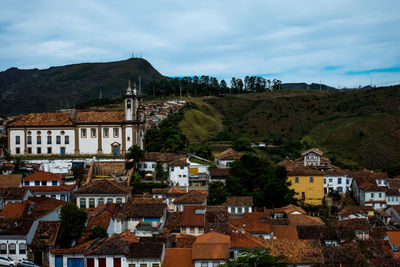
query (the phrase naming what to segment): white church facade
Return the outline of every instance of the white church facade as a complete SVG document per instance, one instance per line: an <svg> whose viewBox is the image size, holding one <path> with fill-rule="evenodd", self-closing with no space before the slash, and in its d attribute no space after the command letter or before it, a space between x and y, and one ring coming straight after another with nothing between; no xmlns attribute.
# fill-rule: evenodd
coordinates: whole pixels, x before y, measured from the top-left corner
<svg viewBox="0 0 400 267"><path fill-rule="evenodd" d="M113 111L109 112L97 111L84 111L74 110L70 112L42 113L34 113L28 114L13 122L7 127L8 135L8 145L11 155L15 156L44 155L42 156L59 155L63 156L70 155L99 155L122 156L132 145L136 145L144 150L144 132L145 120L144 107L135 85L132 90L130 83L123 97L124 111Z"/></svg>

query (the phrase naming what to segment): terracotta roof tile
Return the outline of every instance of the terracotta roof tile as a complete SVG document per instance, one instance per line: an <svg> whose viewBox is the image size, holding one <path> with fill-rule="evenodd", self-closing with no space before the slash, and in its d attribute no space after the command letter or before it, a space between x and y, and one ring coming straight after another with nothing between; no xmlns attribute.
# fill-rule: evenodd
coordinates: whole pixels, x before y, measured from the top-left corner
<svg viewBox="0 0 400 267"><path fill-rule="evenodd" d="M298 212L302 214L306 214L306 213L301 207L293 205L294 204L290 204L284 207L282 207L282 208L286 214L290 214L296 212Z"/></svg>
<svg viewBox="0 0 400 267"><path fill-rule="evenodd" d="M152 152L146 152L144 156L143 161L150 161L166 163L172 161L183 158L186 158L186 155L180 154L170 153Z"/></svg>
<svg viewBox="0 0 400 267"><path fill-rule="evenodd" d="M229 177L231 174L231 169L229 168L214 168L210 170L210 175L214 177Z"/></svg>
<svg viewBox="0 0 400 267"><path fill-rule="evenodd" d="M216 158L220 160L239 160L242 156L242 154L238 152L231 148L228 149L219 153L215 155L215 159Z"/></svg>
<svg viewBox="0 0 400 267"><path fill-rule="evenodd" d="M253 206L253 198L250 196L235 196L231 197L227 197L226 200L225 205L228 206Z"/></svg>
<svg viewBox="0 0 400 267"><path fill-rule="evenodd" d="M0 187L3 188L14 187L18 187L21 185L22 175L23 174L10 174L8 175L0 175Z"/></svg>
<svg viewBox="0 0 400 267"><path fill-rule="evenodd" d="M292 225L324 225L324 223L319 217L315 217L307 215L301 214L289 214L288 216L289 224Z"/></svg>
<svg viewBox="0 0 400 267"><path fill-rule="evenodd" d="M99 241L96 240L89 240L85 242L77 245L71 248L61 249L55 249L51 250L51 253L56 254L84 254L89 247Z"/></svg>
<svg viewBox="0 0 400 267"><path fill-rule="evenodd" d="M165 251L165 256L164 260L163 267L174 267L178 266L183 267L191 267L193 266L192 259L192 249L190 248L167 248Z"/></svg>
<svg viewBox="0 0 400 267"><path fill-rule="evenodd" d="M192 257L193 260L204 259L209 259L213 260L220 259L228 259L229 257L230 239L230 235L225 235L215 232L210 232L203 235L198 236L193 244Z"/></svg>
<svg viewBox="0 0 400 267"><path fill-rule="evenodd" d="M302 155L304 155L310 152L314 152L319 154L322 155L323 155L323 152L320 150L316 148L312 148L310 149L309 149L303 152Z"/></svg>
<svg viewBox="0 0 400 267"><path fill-rule="evenodd" d="M85 112L81 111L77 111L73 119L76 123L82 124L89 123L87 124L100 123L120 123L124 121L124 112L120 111L113 111L107 112L93 111Z"/></svg>
<svg viewBox="0 0 400 267"><path fill-rule="evenodd" d="M21 218L17 220L16 220L6 228L1 230L0 231L0 236L21 235L27 235L29 232L34 222L34 219L30 218Z"/></svg>
<svg viewBox="0 0 400 267"><path fill-rule="evenodd" d="M228 213L226 207L222 206L208 206L207 209L205 219L205 230L204 228L205 233L207 233L213 231L218 232L224 234L228 234L229 232Z"/></svg>
<svg viewBox="0 0 400 267"><path fill-rule="evenodd" d="M396 245L400 245L400 231L387 231L386 234L388 236L389 240L391 243L391 244Z"/></svg>
<svg viewBox="0 0 400 267"><path fill-rule="evenodd" d="M260 217L255 217L253 213L249 213L244 215L243 218L229 218L229 223L230 223L243 230L253 234L257 233L264 234L268 234L272 232L270 223L266 220L262 220L262 218Z"/></svg>
<svg viewBox="0 0 400 267"><path fill-rule="evenodd" d="M132 189L132 188L115 182L107 179L103 179L99 180L95 180L88 184L78 189L75 193L76 195L97 194L102 194L123 195L130 194Z"/></svg>
<svg viewBox="0 0 400 267"><path fill-rule="evenodd" d="M372 206L346 206L337 214L344 216L348 216L352 214L359 213L366 213L374 211Z"/></svg>
<svg viewBox="0 0 400 267"><path fill-rule="evenodd" d="M206 203L207 197L208 196L197 191L190 191L190 192L177 198L174 200L174 204L197 204L201 205Z"/></svg>
<svg viewBox="0 0 400 267"><path fill-rule="evenodd" d="M278 164L285 167L288 173L288 176L306 176L311 175L322 176L325 174L317 169L307 166L302 165L294 162L290 160L285 160L278 163Z"/></svg>
<svg viewBox="0 0 400 267"><path fill-rule="evenodd" d="M70 118L70 114L68 113L30 113L13 122L8 126L10 127L29 126L72 126L74 125Z"/></svg>
<svg viewBox="0 0 400 267"><path fill-rule="evenodd" d="M37 171L23 178L24 181L57 181L62 180L63 176L59 174L55 174L50 172L38 171Z"/></svg>
<svg viewBox="0 0 400 267"><path fill-rule="evenodd" d="M275 237L278 239L297 240L299 239L297 229L295 225L272 225L271 227L271 231L273 232Z"/></svg>
<svg viewBox="0 0 400 267"><path fill-rule="evenodd" d="M194 243L196 240L196 236L190 235L181 234L181 235L176 236L176 247L179 248L192 248Z"/></svg>
<svg viewBox="0 0 400 267"><path fill-rule="evenodd" d="M157 218L161 218L164 214L166 212L167 206L165 203L134 203L136 202L130 200L126 203L123 203L120 211L117 217L126 219L129 218L145 218L150 217Z"/></svg>
<svg viewBox="0 0 400 267"><path fill-rule="evenodd" d="M400 189L400 179L398 178L394 178L392 179L387 179L388 183L390 187L390 188L395 189Z"/></svg>
<svg viewBox="0 0 400 267"><path fill-rule="evenodd" d="M0 216L3 217L13 219L22 218L25 213L27 212L27 208L28 208L26 204L22 202L18 202L16 203L8 203L0 212Z"/></svg>
<svg viewBox="0 0 400 267"><path fill-rule="evenodd" d="M54 246L56 241L61 222L59 221L39 221L32 244L34 246L42 246L43 244L46 246Z"/></svg>
<svg viewBox="0 0 400 267"><path fill-rule="evenodd" d="M204 206L186 206L183 211L182 216L181 226L203 227L204 229L205 221L205 215L206 207Z"/></svg>
<svg viewBox="0 0 400 267"><path fill-rule="evenodd" d="M367 219L365 218L357 218L353 219L349 219L337 222L339 226L356 230L370 230L371 226L369 224Z"/></svg>
<svg viewBox="0 0 400 267"><path fill-rule="evenodd" d="M186 158L180 158L182 159L177 159L173 161L168 162L168 165L171 166L187 166L191 165L187 162Z"/></svg>
<svg viewBox="0 0 400 267"><path fill-rule="evenodd" d="M162 230L162 232L168 234L172 232L179 233L180 231L181 222L182 218L182 212L170 212L166 214L168 215L167 216L165 224Z"/></svg>
<svg viewBox="0 0 400 267"><path fill-rule="evenodd" d="M127 256L127 258L140 259L144 259L148 258L155 259L161 259L165 247L163 243L159 242L140 242L136 243L131 243L130 246L130 252Z"/></svg>
<svg viewBox="0 0 400 267"><path fill-rule="evenodd" d="M44 192L70 192L77 186L75 185L61 185L57 186L30 186L25 188L27 188L33 192L37 193Z"/></svg>
<svg viewBox="0 0 400 267"><path fill-rule="evenodd" d="M254 236L246 232L243 233L240 229L233 225L231 225L231 229L229 233L230 239L230 248L264 248L263 238L261 237Z"/></svg>
<svg viewBox="0 0 400 267"><path fill-rule="evenodd" d="M7 192L5 196L5 199L10 200L22 200L28 192L29 190L28 188L20 187L11 187L7 189Z"/></svg>

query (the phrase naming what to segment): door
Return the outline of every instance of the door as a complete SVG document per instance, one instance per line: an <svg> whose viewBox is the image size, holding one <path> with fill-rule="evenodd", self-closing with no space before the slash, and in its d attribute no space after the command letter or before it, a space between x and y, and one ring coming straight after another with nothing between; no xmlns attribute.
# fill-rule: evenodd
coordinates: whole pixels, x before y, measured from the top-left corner
<svg viewBox="0 0 400 267"><path fill-rule="evenodd" d="M121 258L113 258L113 266L116 267L121 267Z"/></svg>
<svg viewBox="0 0 400 267"><path fill-rule="evenodd" d="M60 152L61 156L65 156L65 147L61 147L60 150Z"/></svg>
<svg viewBox="0 0 400 267"><path fill-rule="evenodd" d="M35 251L34 254L34 263L39 264L37 265L42 265L42 251Z"/></svg>
<svg viewBox="0 0 400 267"><path fill-rule="evenodd" d="M67 263L68 263L67 266L70 267L84 267L84 262L83 258L68 258Z"/></svg>
<svg viewBox="0 0 400 267"><path fill-rule="evenodd" d="M100 258L98 259L99 267L106 267L106 259L104 258Z"/></svg>
<svg viewBox="0 0 400 267"><path fill-rule="evenodd" d="M119 146L115 145L113 147L113 154L114 156L118 156L119 152L118 154L118 147Z"/></svg>
<svg viewBox="0 0 400 267"><path fill-rule="evenodd" d="M87 258L87 267L94 267L94 258Z"/></svg>
<svg viewBox="0 0 400 267"><path fill-rule="evenodd" d="M55 258L55 264L56 266L54 267L63 267L63 256L61 255L56 255Z"/></svg>

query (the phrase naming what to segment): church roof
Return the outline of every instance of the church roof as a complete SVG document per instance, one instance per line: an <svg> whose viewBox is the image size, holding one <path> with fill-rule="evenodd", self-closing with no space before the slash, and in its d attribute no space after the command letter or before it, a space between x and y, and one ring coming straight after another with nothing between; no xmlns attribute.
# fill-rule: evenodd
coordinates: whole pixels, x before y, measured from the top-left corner
<svg viewBox="0 0 400 267"><path fill-rule="evenodd" d="M54 113L31 113L23 116L19 119L13 122L9 125L10 127L29 126L73 126L74 124L70 118L70 114L68 113L56 113L52 112Z"/></svg>
<svg viewBox="0 0 400 267"><path fill-rule="evenodd" d="M105 112L91 111L87 112L79 111L75 113L74 120L74 121L79 124L87 123L91 124L92 123L120 123L125 120L124 119L124 112L120 111Z"/></svg>

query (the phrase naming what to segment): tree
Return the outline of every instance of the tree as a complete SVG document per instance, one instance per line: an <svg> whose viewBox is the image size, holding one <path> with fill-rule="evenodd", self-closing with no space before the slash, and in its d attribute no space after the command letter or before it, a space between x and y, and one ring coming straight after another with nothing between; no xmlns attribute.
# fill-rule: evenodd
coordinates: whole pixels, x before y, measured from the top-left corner
<svg viewBox="0 0 400 267"><path fill-rule="evenodd" d="M128 162L128 160L133 160L134 164L134 168L136 171L137 167L137 163L144 158L144 154L143 150L139 149L141 148L136 145L132 145L128 150L125 156L125 158Z"/></svg>
<svg viewBox="0 0 400 267"><path fill-rule="evenodd" d="M249 138L245 137L239 137L233 141L232 146L235 150L241 151L250 150L250 143L251 143Z"/></svg>
<svg viewBox="0 0 400 267"><path fill-rule="evenodd" d="M218 181L214 182L211 182L209 185L209 191L208 195L207 204L211 206L218 205L220 205L224 203L226 199L226 193L224 189L224 185L222 182Z"/></svg>
<svg viewBox="0 0 400 267"><path fill-rule="evenodd" d="M106 230L96 225L96 226L93 227L90 234L90 239L101 238L108 237L108 234Z"/></svg>
<svg viewBox="0 0 400 267"><path fill-rule="evenodd" d="M61 208L60 217L61 223L59 232L58 239L63 247L68 247L71 245L72 241L78 239L84 231L87 218L87 214L86 210L78 208L75 204L66 204Z"/></svg>
<svg viewBox="0 0 400 267"><path fill-rule="evenodd" d="M84 170L83 165L75 165L73 166L72 166L70 171L71 171L74 177L74 179L78 180L79 181L83 178Z"/></svg>
<svg viewBox="0 0 400 267"><path fill-rule="evenodd" d="M270 249L249 249L246 248L239 250L239 255L242 255L233 260L229 261L220 266L231 267L244 267L246 266L253 267L282 266L288 266L282 262L285 258L284 256L274 256L270 255Z"/></svg>
<svg viewBox="0 0 400 267"><path fill-rule="evenodd" d="M156 179L161 181L164 182L167 178L167 173L164 169L161 163L162 162L157 162L155 167L156 175Z"/></svg>
<svg viewBox="0 0 400 267"><path fill-rule="evenodd" d="M13 163L14 164L13 171L14 174L18 174L22 173L22 167L24 166L25 162L23 161L21 157L16 157Z"/></svg>

